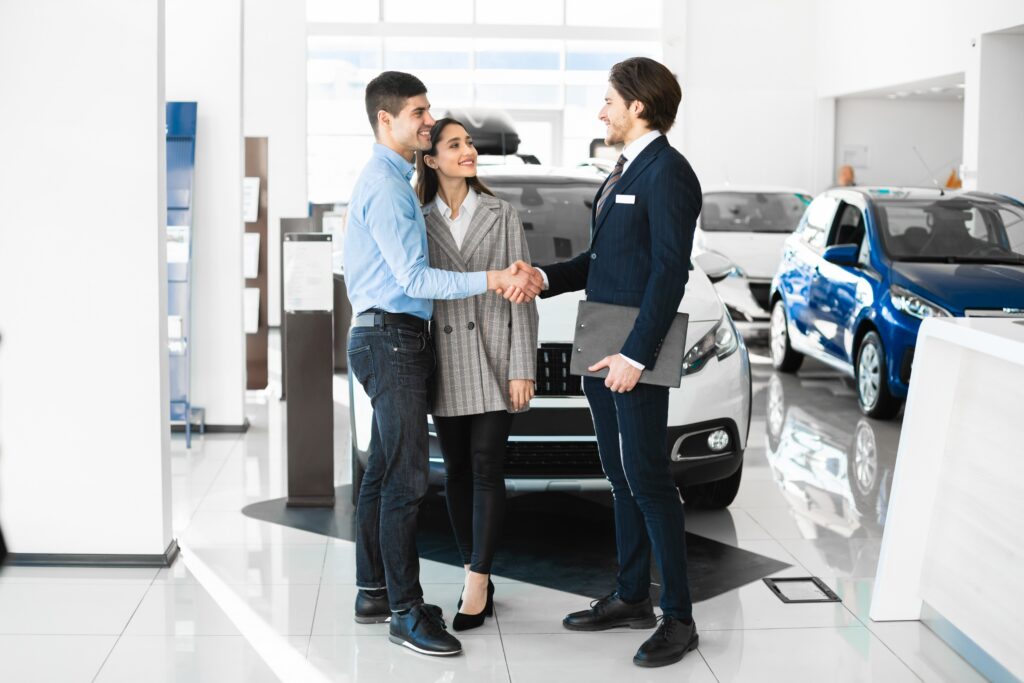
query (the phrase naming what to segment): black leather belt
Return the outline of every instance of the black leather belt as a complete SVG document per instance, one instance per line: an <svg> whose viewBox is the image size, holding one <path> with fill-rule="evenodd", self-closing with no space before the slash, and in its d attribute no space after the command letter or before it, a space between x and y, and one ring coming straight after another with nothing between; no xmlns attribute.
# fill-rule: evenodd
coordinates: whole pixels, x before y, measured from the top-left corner
<svg viewBox="0 0 1024 683"><path fill-rule="evenodd" d="M410 314L385 312L381 311L371 310L360 314L353 319L352 327L373 327L398 326L413 329L419 332L429 333L429 321Z"/></svg>

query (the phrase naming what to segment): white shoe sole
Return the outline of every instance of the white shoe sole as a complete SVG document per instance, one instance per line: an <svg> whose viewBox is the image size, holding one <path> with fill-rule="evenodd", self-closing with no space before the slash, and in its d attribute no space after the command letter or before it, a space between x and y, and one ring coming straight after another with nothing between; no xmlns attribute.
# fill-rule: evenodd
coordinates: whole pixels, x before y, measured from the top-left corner
<svg viewBox="0 0 1024 683"><path fill-rule="evenodd" d="M389 636L389 640L394 643L401 645L421 654L433 656L451 656L460 654L462 651L461 649L449 652L441 652L426 650L418 647L406 640L393 636Z"/></svg>

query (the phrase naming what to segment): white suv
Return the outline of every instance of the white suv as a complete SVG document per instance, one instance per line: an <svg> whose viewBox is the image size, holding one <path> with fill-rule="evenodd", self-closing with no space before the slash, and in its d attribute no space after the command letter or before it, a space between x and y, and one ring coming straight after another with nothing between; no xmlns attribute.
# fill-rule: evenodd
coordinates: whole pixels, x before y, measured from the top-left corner
<svg viewBox="0 0 1024 683"><path fill-rule="evenodd" d="M689 315L684 365L686 373L679 388L670 390L668 453L673 477L687 503L699 507L725 507L732 502L738 490L750 422L751 382L747 351L712 283L699 264L692 268L679 310ZM578 377L568 372L578 302L585 294L579 292L538 300L540 322L536 395L529 411L515 418L507 447L506 482L509 492L610 490L601 467L590 411ZM520 212L534 263L543 264L566 260L587 249L591 206L601 178L586 170L555 170L538 166L526 165L480 168L482 180L501 198L511 202ZM350 382L350 398L354 497L366 462L372 416L369 400L357 382ZM443 484L443 463L434 430L430 424L431 484ZM713 266L722 278L733 266L724 261Z"/></svg>

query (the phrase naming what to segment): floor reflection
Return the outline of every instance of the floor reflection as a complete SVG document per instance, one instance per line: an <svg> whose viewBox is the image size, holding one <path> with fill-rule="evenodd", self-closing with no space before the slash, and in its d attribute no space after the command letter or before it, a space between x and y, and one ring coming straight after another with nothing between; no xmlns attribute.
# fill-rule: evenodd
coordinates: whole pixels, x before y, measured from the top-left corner
<svg viewBox="0 0 1024 683"><path fill-rule="evenodd" d="M884 526L900 434L900 421L878 421L864 418L858 408L851 380L827 370L811 369L796 376L774 373L767 379L767 403L765 421L766 456L775 481L794 512L796 521L804 538L880 538Z"/></svg>

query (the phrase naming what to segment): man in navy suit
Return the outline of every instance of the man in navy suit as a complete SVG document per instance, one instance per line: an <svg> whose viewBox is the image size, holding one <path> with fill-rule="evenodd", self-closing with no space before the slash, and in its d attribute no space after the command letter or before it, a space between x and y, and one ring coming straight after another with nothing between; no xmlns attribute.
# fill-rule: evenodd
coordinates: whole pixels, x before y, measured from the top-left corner
<svg viewBox="0 0 1024 683"><path fill-rule="evenodd" d="M664 137L673 124L681 98L681 87L668 68L648 58L631 58L612 67L604 106L598 115L607 127L606 144L623 144L622 157L597 194L593 210L591 248L571 260L540 268L548 285L543 297L586 288L587 300L640 308L636 322L620 353L603 359L589 370L610 369L606 379L585 377L582 382L593 416L602 465L613 490L619 570L616 591L584 611L568 614L563 623L567 629L595 631L618 627L651 628L656 622L650 598L650 557L652 549L663 580L661 606L663 617L657 631L638 649L633 662L641 666L660 666L677 662L698 644L687 577L683 505L671 476L667 436L669 389L638 382L645 367L654 367L664 339L678 309L686 285L696 220L701 210L702 194L698 179L686 159Z"/></svg>

